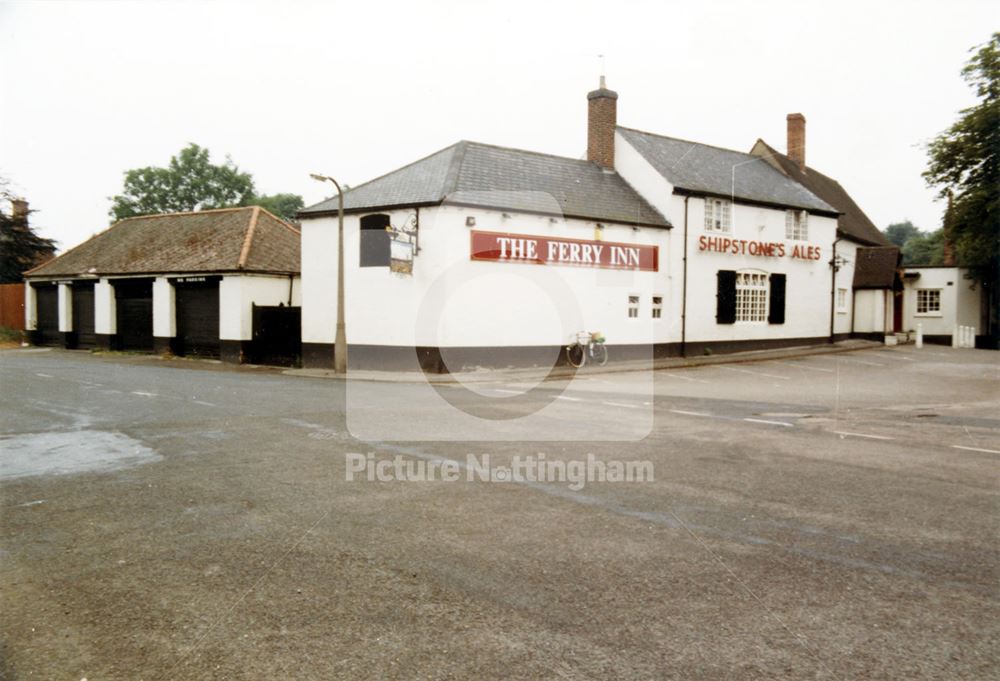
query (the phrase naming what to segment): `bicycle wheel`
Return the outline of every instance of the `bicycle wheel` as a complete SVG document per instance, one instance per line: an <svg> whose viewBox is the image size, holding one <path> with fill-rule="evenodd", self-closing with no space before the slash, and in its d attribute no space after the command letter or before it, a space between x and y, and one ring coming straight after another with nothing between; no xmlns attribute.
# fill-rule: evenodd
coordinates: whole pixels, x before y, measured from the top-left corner
<svg viewBox="0 0 1000 681"><path fill-rule="evenodd" d="M606 347L603 343L594 343L591 347L592 356L595 362L600 366L604 366L608 360L608 351Z"/></svg>
<svg viewBox="0 0 1000 681"><path fill-rule="evenodd" d="M586 354L584 346L579 343L575 343L566 347L566 355L569 363L576 368L580 368L585 364L586 358Z"/></svg>

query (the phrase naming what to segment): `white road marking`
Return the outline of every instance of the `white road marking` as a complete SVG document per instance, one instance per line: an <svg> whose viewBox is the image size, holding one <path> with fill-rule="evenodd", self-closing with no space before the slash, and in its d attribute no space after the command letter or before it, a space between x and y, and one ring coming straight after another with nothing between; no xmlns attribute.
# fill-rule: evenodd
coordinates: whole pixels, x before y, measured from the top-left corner
<svg viewBox="0 0 1000 681"><path fill-rule="evenodd" d="M623 403L608 401L603 401L602 404L610 406L628 408L639 408L639 405Z"/></svg>
<svg viewBox="0 0 1000 681"><path fill-rule="evenodd" d="M557 399L576 402L580 402L584 400L579 398L575 398L563 395L559 395L555 397Z"/></svg>
<svg viewBox="0 0 1000 681"><path fill-rule="evenodd" d="M39 377L46 378L54 378L54 376L48 374L42 373L36 373L35 375Z"/></svg>
<svg viewBox="0 0 1000 681"><path fill-rule="evenodd" d="M678 414L690 416L705 417L710 417L714 415L707 413L690 411L673 409L669 409L668 411Z"/></svg>
<svg viewBox="0 0 1000 681"><path fill-rule="evenodd" d="M761 419L749 418L745 418L742 420L749 422L765 424L772 425L777 425L787 427L793 427L793 424L785 422Z"/></svg>
<svg viewBox="0 0 1000 681"><path fill-rule="evenodd" d="M661 375L669 377L681 379L694 382L705 383L709 383L709 381L688 376L668 370L669 371L663 371Z"/></svg>
<svg viewBox="0 0 1000 681"><path fill-rule="evenodd" d="M495 388L494 391L502 393L519 395L526 394L522 391L512 390L507 389Z"/></svg>
<svg viewBox="0 0 1000 681"><path fill-rule="evenodd" d="M855 363L872 366L886 366L881 363L873 362L851 358L839 357L831 357L824 355L816 355L815 357L823 359L828 359L834 361L842 361Z"/></svg>
<svg viewBox="0 0 1000 681"><path fill-rule="evenodd" d="M721 366L717 366L714 368L730 371L771 378L775 378L789 381L790 377L781 375L765 373L766 372L760 372L732 367Z"/></svg>
<svg viewBox="0 0 1000 681"><path fill-rule="evenodd" d="M896 438L885 436L875 435L858 433L843 431L833 431L834 433L842 436L843 437L847 436L873 439L882 440L893 440Z"/></svg>
<svg viewBox="0 0 1000 681"><path fill-rule="evenodd" d="M893 354L888 352L880 352L879 357L897 360L904 361L914 361L912 357L908 357L901 354Z"/></svg>
<svg viewBox="0 0 1000 681"><path fill-rule="evenodd" d="M147 397L157 397L158 395L154 393L147 392L141 391L132 391L131 395L132 394Z"/></svg>
<svg viewBox="0 0 1000 681"><path fill-rule="evenodd" d="M197 400L193 400L194 403L200 405L207 406L215 407L218 406L214 404L209 402Z"/></svg>
<svg viewBox="0 0 1000 681"><path fill-rule="evenodd" d="M46 503L46 499L36 500L17 504L18 507L28 507L32 506Z"/></svg>
<svg viewBox="0 0 1000 681"><path fill-rule="evenodd" d="M821 367L817 367L803 363L784 362L776 361L772 363L799 368L809 369L815 371L830 373L834 373L834 370L826 368Z"/></svg>
<svg viewBox="0 0 1000 681"><path fill-rule="evenodd" d="M956 448L958 449L985 453L1000 454L1000 451L982 448L973 447L956 445L952 445L952 448Z"/></svg>

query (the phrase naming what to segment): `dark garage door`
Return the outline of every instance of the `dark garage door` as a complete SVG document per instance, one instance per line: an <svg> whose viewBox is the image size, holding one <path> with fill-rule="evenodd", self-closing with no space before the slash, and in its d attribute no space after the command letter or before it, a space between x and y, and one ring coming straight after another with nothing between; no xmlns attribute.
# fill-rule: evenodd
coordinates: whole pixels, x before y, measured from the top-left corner
<svg viewBox="0 0 1000 681"><path fill-rule="evenodd" d="M220 315L219 278L201 278L174 281L176 317L176 337L174 351L180 355L192 355L217 358L220 354Z"/></svg>
<svg viewBox="0 0 1000 681"><path fill-rule="evenodd" d="M35 285L37 318L36 335L36 343L40 345L62 345L62 339L58 325L58 287L54 285Z"/></svg>
<svg viewBox="0 0 1000 681"><path fill-rule="evenodd" d="M76 347L88 349L96 347L94 297L94 282L75 282L72 288L72 309L73 325Z"/></svg>
<svg viewBox="0 0 1000 681"><path fill-rule="evenodd" d="M301 307L261 306L254 305L252 313L253 335L253 348L251 362L257 364L266 364L284 366L294 366L299 362L301 353Z"/></svg>
<svg viewBox="0 0 1000 681"><path fill-rule="evenodd" d="M119 350L153 351L153 323L152 280L126 280L114 281L116 302L117 342Z"/></svg>

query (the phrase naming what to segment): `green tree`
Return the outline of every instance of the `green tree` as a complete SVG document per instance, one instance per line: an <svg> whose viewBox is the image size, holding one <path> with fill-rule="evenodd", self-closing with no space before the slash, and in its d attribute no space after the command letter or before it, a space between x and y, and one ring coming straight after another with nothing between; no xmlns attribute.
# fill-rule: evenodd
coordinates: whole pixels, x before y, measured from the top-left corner
<svg viewBox="0 0 1000 681"><path fill-rule="evenodd" d="M256 196L250 201L251 205L258 205L276 215L290 222L296 222L296 213L304 207L304 202L301 196L295 194L285 193L278 193L280 194Z"/></svg>
<svg viewBox="0 0 1000 681"><path fill-rule="evenodd" d="M902 222L890 224L883 232L889 241L899 248L903 248L908 240L914 237L921 236L923 233L907 219Z"/></svg>
<svg viewBox="0 0 1000 681"><path fill-rule="evenodd" d="M192 211L242 206L259 205L287 220L294 219L295 213L304 206L302 197L293 194L257 195L252 176L240 170L229 158L221 165L211 163L209 150L192 143L171 158L167 167L146 167L125 171L123 193L112 197L111 217L116 220L142 215Z"/></svg>
<svg viewBox="0 0 1000 681"><path fill-rule="evenodd" d="M920 232L908 239L902 247L903 265L942 265L944 260L943 237L943 230L938 230L928 234Z"/></svg>
<svg viewBox="0 0 1000 681"><path fill-rule="evenodd" d="M15 283L23 280L22 273L53 257L55 252L55 241L38 236L28 224L28 213L19 213L13 209L18 198L8 191L6 179L0 178L0 200L12 202L10 213L0 210L0 284Z"/></svg>
<svg viewBox="0 0 1000 681"><path fill-rule="evenodd" d="M991 299L990 334L997 340L1000 315L1000 223L1000 33L994 33L988 42L973 49L974 54L962 71L963 77L975 91L979 100L977 104L961 111L958 120L928 145L929 164L923 176L929 185L938 189L942 198L952 192L954 199L949 218L950 235L954 245L958 263L973 269L973 274L983 285Z"/></svg>

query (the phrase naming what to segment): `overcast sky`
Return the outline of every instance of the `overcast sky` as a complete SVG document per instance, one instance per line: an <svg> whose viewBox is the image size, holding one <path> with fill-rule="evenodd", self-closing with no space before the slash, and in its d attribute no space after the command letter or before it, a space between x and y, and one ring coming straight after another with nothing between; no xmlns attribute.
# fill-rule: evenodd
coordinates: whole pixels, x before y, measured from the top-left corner
<svg viewBox="0 0 1000 681"><path fill-rule="evenodd" d="M31 218L41 234L69 248L108 226L109 197L120 192L125 169L162 164L191 141L209 148L216 163L228 156L254 176L260 193L294 192L313 204L330 193L307 175L318 171L355 185L463 139L580 158L585 153L586 93L597 85L602 53L609 86L620 93L618 116L621 125L745 151L760 137L784 152L786 112L803 112L807 119L807 163L840 181L879 227L907 218L925 230L939 227L942 206L919 176L926 165L923 144L954 121L958 111L976 101L959 74L971 47L983 43L1000 24L995 2L554 2L494 2L131 2L0 2L0 172L37 212Z"/></svg>

